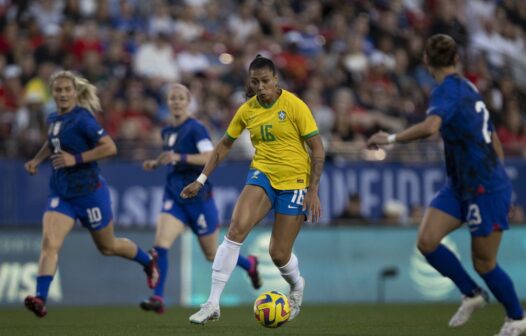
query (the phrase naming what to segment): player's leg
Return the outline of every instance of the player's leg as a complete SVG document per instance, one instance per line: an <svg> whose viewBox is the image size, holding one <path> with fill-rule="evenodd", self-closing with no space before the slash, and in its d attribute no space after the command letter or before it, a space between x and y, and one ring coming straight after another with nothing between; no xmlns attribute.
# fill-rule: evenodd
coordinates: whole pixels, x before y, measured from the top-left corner
<svg viewBox="0 0 526 336"><path fill-rule="evenodd" d="M164 313L164 293L165 283L168 272L168 252L174 242L184 231L184 225L182 221L171 213L165 212L163 208L163 212L159 216L157 223L156 234L154 248L158 256L157 265L159 272L159 280L156 286L155 285L153 296L141 302L140 306L144 310L149 311L153 311L159 314Z"/></svg>
<svg viewBox="0 0 526 336"><path fill-rule="evenodd" d="M429 263L432 266L442 275L451 279L463 295L463 300L458 310L449 321L449 326L453 327L457 327L466 323L475 309L484 307L487 301L487 295L475 282L466 271L455 254L444 245L440 243L443 237L460 226L462 222L456 218L440 210L433 208L428 208L424 216L423 221L420 227L418 239L418 247Z"/></svg>
<svg viewBox="0 0 526 336"><path fill-rule="evenodd" d="M524 320L524 312L521 306L512 281L505 271L497 264L497 256L503 232L509 228L507 216L511 201L511 189L506 189L495 193L482 195L469 202L468 207L469 211L466 219L472 235L472 256L475 269L483 279L495 297L505 308L507 317L507 321L501 330L501 334L506 335L518 335L526 330L526 320ZM513 323L519 329L520 333L512 333L508 330ZM524 329L520 330L522 324Z"/></svg>
<svg viewBox="0 0 526 336"><path fill-rule="evenodd" d="M136 262L142 265L147 277L148 286L153 289L157 285L159 278L159 272L157 266L157 254L155 250L151 250L146 252L138 246L138 245L127 238L115 237L113 221L110 221L106 226L101 229L90 231L93 240L98 250L105 256L119 256Z"/></svg>
<svg viewBox="0 0 526 336"><path fill-rule="evenodd" d="M65 238L74 226L74 218L56 211L47 211L44 213L43 226L43 233L37 280L36 296L27 296L25 299L25 306L39 317L43 317L48 313L45 304L47 299L49 288L57 268L59 252L63 244Z"/></svg>
<svg viewBox="0 0 526 336"><path fill-rule="evenodd" d="M250 185L246 185L241 193L234 209L231 223L227 234L217 250L212 267L212 282L210 295L207 301L198 312L190 316L190 322L201 324L205 323L209 320L213 320L219 318L220 313L219 308L220 297L227 282L237 262L241 245L250 231L268 212L271 208L271 203L264 189L258 186Z"/></svg>
<svg viewBox="0 0 526 336"><path fill-rule="evenodd" d="M293 215L287 215L276 212L269 248L269 252L274 264L277 266L282 276L290 286L289 301L291 309L290 320L294 319L299 313L303 298L303 294L305 286L305 281L300 272L298 258L292 252L294 242L305 220L305 214Z"/></svg>
<svg viewBox="0 0 526 336"><path fill-rule="evenodd" d="M475 269L480 275L497 300L503 305L506 311L506 321L499 335L520 335L518 334L507 333L511 322L524 320L524 313L514 287L512 280L507 274L497 263L497 254L502 235L502 231L496 231L485 237L472 237L472 256ZM526 331L526 323L525 328L522 332Z"/></svg>
<svg viewBox="0 0 526 336"><path fill-rule="evenodd" d="M214 201L212 198L200 204L199 205L199 215L196 220L193 221L192 226L193 231L197 235L200 246L205 256L208 261L213 261L218 247L217 238L219 234L219 215ZM255 289L259 289L262 285L262 281L259 274L258 267L258 257L251 255L247 257L239 255L237 262L237 265L246 271L251 281L252 285Z"/></svg>

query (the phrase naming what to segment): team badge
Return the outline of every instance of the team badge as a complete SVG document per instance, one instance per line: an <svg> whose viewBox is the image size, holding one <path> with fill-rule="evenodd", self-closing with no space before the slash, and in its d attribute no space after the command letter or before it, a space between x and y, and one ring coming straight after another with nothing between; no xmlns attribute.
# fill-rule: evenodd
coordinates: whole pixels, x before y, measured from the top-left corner
<svg viewBox="0 0 526 336"><path fill-rule="evenodd" d="M177 137L177 133L172 133L174 134L170 134L168 140L168 146L171 147L175 144Z"/></svg>
<svg viewBox="0 0 526 336"><path fill-rule="evenodd" d="M163 209L166 210L170 210L173 206L173 201L171 200L167 200L164 202Z"/></svg>
<svg viewBox="0 0 526 336"><path fill-rule="evenodd" d="M285 121L286 117L286 112L283 111L279 111L278 113L278 117L280 121Z"/></svg>
<svg viewBox="0 0 526 336"><path fill-rule="evenodd" d="M61 122L59 121L54 124L52 133L55 137L56 136L59 134L61 126Z"/></svg>
<svg viewBox="0 0 526 336"><path fill-rule="evenodd" d="M58 197L54 197L53 199L52 197L50 204L51 208L56 208L59 204L59 199Z"/></svg>

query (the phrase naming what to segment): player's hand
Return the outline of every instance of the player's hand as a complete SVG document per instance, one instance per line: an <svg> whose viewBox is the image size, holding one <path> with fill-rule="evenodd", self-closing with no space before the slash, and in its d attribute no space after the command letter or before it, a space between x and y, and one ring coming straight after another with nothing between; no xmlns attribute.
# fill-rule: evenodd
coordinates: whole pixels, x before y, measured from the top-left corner
<svg viewBox="0 0 526 336"><path fill-rule="evenodd" d="M318 196L317 191L313 190L308 190L304 198L303 205L303 211L307 210L308 214L307 221L313 223L317 223L321 215L321 203Z"/></svg>
<svg viewBox="0 0 526 336"><path fill-rule="evenodd" d="M157 161L161 164L163 165L174 164L178 161L180 160L180 155L171 151L162 152Z"/></svg>
<svg viewBox="0 0 526 336"><path fill-rule="evenodd" d="M372 149L374 150L379 149L379 146L389 144L388 139L389 134L385 132L381 131L379 131L371 136L367 141L367 147L368 149Z"/></svg>
<svg viewBox="0 0 526 336"><path fill-rule="evenodd" d="M196 196L203 186L200 182L194 181L185 187L180 194L180 196L184 199L191 198Z"/></svg>
<svg viewBox="0 0 526 336"><path fill-rule="evenodd" d="M58 169L66 167L71 167L75 165L76 164L74 156L64 151L60 150L59 152L52 155L51 158L54 169Z"/></svg>
<svg viewBox="0 0 526 336"><path fill-rule="evenodd" d="M24 165L25 170L31 175L35 175L37 173L37 169L38 165L36 161L35 160L31 160L27 162Z"/></svg>
<svg viewBox="0 0 526 336"><path fill-rule="evenodd" d="M158 167L159 164L158 164L157 160L147 160L143 162L143 169L147 171L150 171Z"/></svg>

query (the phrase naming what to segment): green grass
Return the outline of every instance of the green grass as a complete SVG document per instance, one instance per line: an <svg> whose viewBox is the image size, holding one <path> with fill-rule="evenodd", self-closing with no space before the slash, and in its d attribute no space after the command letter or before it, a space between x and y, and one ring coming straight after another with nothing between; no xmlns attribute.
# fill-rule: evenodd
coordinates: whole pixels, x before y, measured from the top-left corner
<svg viewBox="0 0 526 336"><path fill-rule="evenodd" d="M504 314L500 306L493 304L475 314L470 322L461 328L453 329L447 327L447 322L456 309L457 305L441 304L408 304L362 305L305 305L300 315L294 320L277 329L266 329L258 325L252 314L251 307L222 308L222 318L216 322L211 322L204 326L192 325L188 322L188 317L196 309L170 307L164 315L142 312L139 308L129 307L51 307L47 316L43 319L39 319L26 310L17 308L0 309L0 335L26 335L31 336L60 335L87 335L94 336L101 335L122 336L145 335L149 336L172 335L302 335L342 335L371 336L381 335L398 336L424 335L428 336L493 335L500 329Z"/></svg>

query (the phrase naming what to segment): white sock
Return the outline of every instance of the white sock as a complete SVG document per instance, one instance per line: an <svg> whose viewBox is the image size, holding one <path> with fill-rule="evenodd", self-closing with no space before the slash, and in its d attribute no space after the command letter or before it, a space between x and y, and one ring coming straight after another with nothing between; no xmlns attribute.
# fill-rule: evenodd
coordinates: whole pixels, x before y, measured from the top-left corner
<svg viewBox="0 0 526 336"><path fill-rule="evenodd" d="M228 280L236 266L239 255L241 244L230 240L225 236L223 241L218 248L212 266L212 274L211 291L208 300L216 306L219 306L220 297Z"/></svg>
<svg viewBox="0 0 526 336"><path fill-rule="evenodd" d="M299 282L301 277L300 276L299 263L297 258L293 253L288 263L287 264L283 266L278 268L283 278L290 284L291 288L294 288Z"/></svg>

